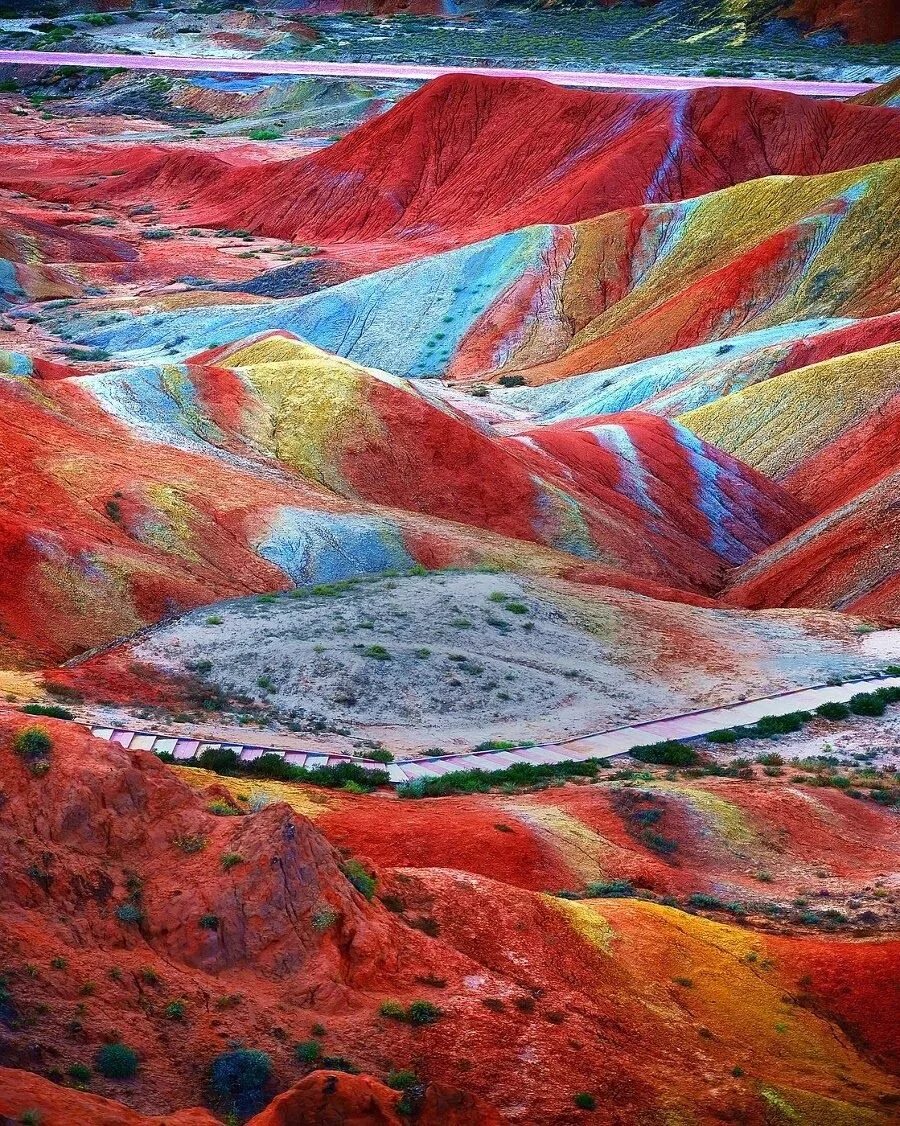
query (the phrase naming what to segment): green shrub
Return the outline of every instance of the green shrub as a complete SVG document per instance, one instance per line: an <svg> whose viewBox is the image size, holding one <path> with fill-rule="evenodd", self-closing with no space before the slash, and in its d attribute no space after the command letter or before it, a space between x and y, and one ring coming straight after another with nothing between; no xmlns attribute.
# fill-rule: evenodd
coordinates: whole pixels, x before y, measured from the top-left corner
<svg viewBox="0 0 900 1126"><path fill-rule="evenodd" d="M395 1090L406 1091L419 1085L421 1081L414 1071L406 1069L401 1069L390 1072L385 1081L387 1086Z"/></svg>
<svg viewBox="0 0 900 1126"><path fill-rule="evenodd" d="M71 1065L68 1069L68 1075L74 1082L80 1085L85 1085L90 1083L92 1075L92 1071L90 1067L85 1064L76 1062Z"/></svg>
<svg viewBox="0 0 900 1126"><path fill-rule="evenodd" d="M218 930L220 923L219 917L214 914L208 913L200 916L198 920L198 924L202 929L211 930Z"/></svg>
<svg viewBox="0 0 900 1126"><path fill-rule="evenodd" d="M854 714L862 716L879 717L883 715L886 708L886 702L883 696L876 692L871 693L859 693L850 698L849 707Z"/></svg>
<svg viewBox="0 0 900 1126"><path fill-rule="evenodd" d="M369 753L367 757L371 760L384 764L390 763L394 761L394 755L388 750L384 748L377 748Z"/></svg>
<svg viewBox="0 0 900 1126"><path fill-rule="evenodd" d="M38 725L30 725L21 729L16 735L13 742L13 748L18 755L30 760L45 758L50 754L53 748L53 740L46 728Z"/></svg>
<svg viewBox="0 0 900 1126"><path fill-rule="evenodd" d="M417 1000L411 1003L407 1012L407 1018L410 1023L414 1025L424 1025L434 1023L439 1020L442 1015L442 1011L438 1006L427 1000Z"/></svg>
<svg viewBox="0 0 900 1126"><path fill-rule="evenodd" d="M362 865L358 860L350 859L343 866L343 872L355 888L369 900L373 897L377 884L376 880Z"/></svg>
<svg viewBox="0 0 900 1126"><path fill-rule="evenodd" d="M75 717L70 710L56 705L28 704L22 707L22 712L31 715L37 715L66 720L71 720Z"/></svg>
<svg viewBox="0 0 900 1126"><path fill-rule="evenodd" d="M321 1067L325 1069L340 1071L350 1074L358 1074L359 1069L350 1061L344 1057L340 1056L323 1056L321 1060Z"/></svg>
<svg viewBox="0 0 900 1126"><path fill-rule="evenodd" d="M706 740L712 743L723 745L732 744L738 741L738 733L731 729L722 729L711 732L706 735Z"/></svg>
<svg viewBox="0 0 900 1126"><path fill-rule="evenodd" d="M847 719L850 715L850 710L845 703L834 702L827 702L816 709L816 714L833 721L838 721Z"/></svg>
<svg viewBox="0 0 900 1126"><path fill-rule="evenodd" d="M380 786L389 784L389 776L386 771L369 769L350 761L331 766L324 766L309 768L289 764L280 754L268 752L256 759L240 763L239 773L281 781L304 782L329 788L340 789L349 781L356 782L368 791Z"/></svg>
<svg viewBox="0 0 900 1126"><path fill-rule="evenodd" d="M642 762L653 764L676 766L689 766L694 765L700 761L700 756L692 748L680 742L671 740L654 744L635 747L629 752L631 756Z"/></svg>
<svg viewBox="0 0 900 1126"><path fill-rule="evenodd" d="M621 879L602 881L588 883L584 895L589 898L619 898L632 897L636 894L634 887L630 881Z"/></svg>
<svg viewBox="0 0 900 1126"><path fill-rule="evenodd" d="M242 816L242 811L229 802L222 799L216 799L207 805L207 811L218 816Z"/></svg>
<svg viewBox="0 0 900 1126"><path fill-rule="evenodd" d="M401 1021L405 1021L408 1017L405 1009L401 1003L395 1000L386 1000L381 1003L379 1007L379 1015L386 1018Z"/></svg>
<svg viewBox="0 0 900 1126"><path fill-rule="evenodd" d="M132 1078L137 1072L139 1060L135 1050L120 1042L103 1045L96 1054L94 1059L95 1069L107 1079L125 1079Z"/></svg>
<svg viewBox="0 0 900 1126"><path fill-rule="evenodd" d="M578 761L543 764L518 763L504 769L489 771L480 769L453 771L438 777L416 779L397 788L399 797L411 799L448 796L456 794L486 793L496 786L513 787L532 786L546 781L561 782L570 777L595 777L598 770L608 765L605 761L591 759ZM484 744L477 749L486 749Z"/></svg>
<svg viewBox="0 0 900 1126"><path fill-rule="evenodd" d="M587 1092L578 1092L573 1098L574 1105L580 1109L585 1110L595 1110L597 1105L595 1096Z"/></svg>
<svg viewBox="0 0 900 1126"><path fill-rule="evenodd" d="M298 1043L295 1047L295 1057L298 1062L304 1064L313 1064L321 1057L321 1046L317 1040L312 1039Z"/></svg>
<svg viewBox="0 0 900 1126"><path fill-rule="evenodd" d="M180 1022L184 1020L186 1015L186 1002L182 999L177 999L168 1003L165 1007L164 1014L167 1019Z"/></svg>
<svg viewBox="0 0 900 1126"><path fill-rule="evenodd" d="M670 855L678 851L678 842L653 831L645 831L640 834L640 840L650 849L662 855Z"/></svg>
<svg viewBox="0 0 900 1126"><path fill-rule="evenodd" d="M267 127L261 127L250 130L248 134L249 139L256 141L268 141L281 139L282 135L278 130Z"/></svg>
<svg viewBox="0 0 900 1126"><path fill-rule="evenodd" d="M704 909L719 910L724 909L725 905L723 901L715 896L703 893L696 893L689 896L688 903L692 906Z"/></svg>
<svg viewBox="0 0 900 1126"><path fill-rule="evenodd" d="M233 749L222 747L207 747L198 757L196 761L201 768L222 774L229 774L235 772L240 762L238 753Z"/></svg>
<svg viewBox="0 0 900 1126"><path fill-rule="evenodd" d="M235 1048L219 1055L212 1063L209 1076L209 1085L213 1100L219 1108L242 1119L249 1117L261 1111L269 1100L273 1071L271 1058L263 1051L244 1048Z"/></svg>
<svg viewBox="0 0 900 1126"><path fill-rule="evenodd" d="M757 721L750 730L755 736L763 738L772 738L780 735L793 733L801 730L804 724L810 717L810 713L800 712L795 712L777 716L766 716Z"/></svg>
<svg viewBox="0 0 900 1126"><path fill-rule="evenodd" d="M311 921L315 930L322 932L328 930L338 921L339 917L338 912L331 908L326 906L318 909L313 913Z"/></svg>
<svg viewBox="0 0 900 1126"><path fill-rule="evenodd" d="M380 661L385 661L393 659L391 653L383 646L379 644L374 644L364 648L361 652L363 656Z"/></svg>
<svg viewBox="0 0 900 1126"><path fill-rule="evenodd" d="M233 868L241 863L243 858L240 854L233 852L224 852L221 858L221 865L224 871L229 871Z"/></svg>
<svg viewBox="0 0 900 1126"><path fill-rule="evenodd" d="M116 916L121 923L139 925L143 919L143 912L135 903L127 902L119 905L116 909Z"/></svg>

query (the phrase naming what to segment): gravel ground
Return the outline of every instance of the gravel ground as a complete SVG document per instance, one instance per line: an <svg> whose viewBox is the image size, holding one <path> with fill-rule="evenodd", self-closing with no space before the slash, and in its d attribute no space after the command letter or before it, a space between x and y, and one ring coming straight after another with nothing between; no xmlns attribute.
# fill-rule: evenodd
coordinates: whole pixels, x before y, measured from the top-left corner
<svg viewBox="0 0 900 1126"><path fill-rule="evenodd" d="M519 741L560 738L821 681L831 674L849 675L871 663L860 656L859 641L843 623L835 636L834 615L777 612L751 615L698 609L609 590L586 591L564 582L485 573L443 572L235 600L194 612L145 634L131 645L129 656L175 673L193 672L229 698L231 717L249 710L254 726L277 728L281 725L378 740L398 752L469 747L494 737Z"/></svg>

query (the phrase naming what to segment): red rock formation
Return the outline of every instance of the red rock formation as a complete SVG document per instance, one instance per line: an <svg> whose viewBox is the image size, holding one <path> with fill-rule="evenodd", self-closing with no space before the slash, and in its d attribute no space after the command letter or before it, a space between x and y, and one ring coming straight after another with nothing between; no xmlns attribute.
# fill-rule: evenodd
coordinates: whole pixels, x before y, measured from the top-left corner
<svg viewBox="0 0 900 1126"><path fill-rule="evenodd" d="M197 1108L176 1111L159 1116L153 1115L147 1116L116 1101L59 1085L29 1071L0 1067L0 1121L3 1125L22 1122L25 1114L30 1111L39 1115L40 1126L151 1126L219 1126L220 1120L205 1109Z"/></svg>
<svg viewBox="0 0 900 1126"><path fill-rule="evenodd" d="M403 1126L409 1119L398 1112L401 1094L366 1076L355 1076L337 1072L317 1071L273 1101L265 1110L251 1120L248 1126ZM415 1122L420 1126L498 1126L501 1120L494 1109L465 1092L437 1083L427 1085L421 1095L417 1094Z"/></svg>
<svg viewBox="0 0 900 1126"><path fill-rule="evenodd" d="M0 717L0 952L4 973L0 1020L0 1060L66 1082L72 1063L91 1063L99 1045L119 1037L139 1053L138 1075L129 1081L91 1077L91 1090L152 1114L196 1104L206 1096L205 1077L211 1061L237 1039L271 1055L276 1086L285 1090L304 1076L292 1050L317 1021L322 1054L347 1057L370 1076L408 1067L423 1079L412 1093L424 1125L490 1123L519 1107L535 1123L568 1126L576 1090L596 1092L599 1123L627 1126L672 1096L703 1119L722 1107L754 1126L764 1121L756 1092L759 1081L796 1086L827 1122L831 1098L842 1098L875 1113L894 1092L887 1075L835 1033L830 1021L839 1019L884 1055L891 1033L891 1005L882 957L891 947L836 939L836 968L821 973L821 1014L785 1005L792 983L788 948L802 965L805 945L821 940L798 937L762 974L743 955L766 948L767 937L638 900L573 904L451 867L380 870L377 897L366 900L344 875L340 856L315 826L280 803L249 816L214 816L206 807L214 793L193 791L153 756L98 742L68 723L45 721L54 741L48 771L35 774L9 745L23 719ZM325 1072L307 1078L264 1111L258 1126L365 1121L395 1123L399 1096L373 1079ZM108 1126L141 1126L133 1112L6 1071L0 1113L46 1110L45 1126L92 1120ZM577 839L583 865L591 855L592 823L607 874L617 873L616 827L591 818L591 786L502 798L496 821L527 820L543 807L553 826L562 808L586 829ZM836 793L828 798L830 816L842 819L840 865L858 837L888 845L887 813ZM812 833L814 816L793 817L773 786L767 820L740 837L742 864L759 850L777 856L768 828L786 822ZM735 814L724 825L693 826L693 816L672 820L691 862L690 835L696 836L698 866L730 848ZM419 1027L378 1015L383 999L429 999L444 1012L439 1022ZM856 965L879 971L886 1016L867 1015L864 990L855 995ZM435 860L450 805L435 801L432 821L416 830L433 836ZM822 851L811 837L807 852L784 859L786 873ZM697 981L687 1004L673 979L686 971ZM195 1110L170 1121L181 1126L213 1121ZM386 801L382 817L403 821L406 805ZM796 1036L777 1037L777 1020L790 1020ZM747 1069L747 1081L729 1076L737 1060ZM715 860L716 879L734 878ZM461 853L449 862L477 867Z"/></svg>
<svg viewBox="0 0 900 1126"><path fill-rule="evenodd" d="M307 158L273 166L240 169L221 180L219 222L279 236L318 242L365 241L388 238L437 247L480 238L537 222L571 223L623 207L691 197L763 175L824 173L882 160L900 153L900 116L884 110L759 90L710 88L669 96L567 90L538 82L452 75L433 81L382 116L354 130L343 141Z"/></svg>
<svg viewBox="0 0 900 1126"><path fill-rule="evenodd" d="M893 0L789 0L781 8L779 14L786 18L798 20L802 26L815 30L839 28L851 43L887 43L900 38L900 9Z"/></svg>

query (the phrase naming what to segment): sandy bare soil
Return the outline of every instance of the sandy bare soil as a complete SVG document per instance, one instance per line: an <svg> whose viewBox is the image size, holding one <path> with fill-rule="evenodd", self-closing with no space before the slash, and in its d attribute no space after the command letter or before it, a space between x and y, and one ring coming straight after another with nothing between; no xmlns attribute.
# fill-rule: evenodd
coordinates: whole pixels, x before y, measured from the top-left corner
<svg viewBox="0 0 900 1126"><path fill-rule="evenodd" d="M900 769L900 708L888 708L883 718L853 716L846 721L831 722L824 719L817 719L804 726L802 731L772 739L742 740L726 747L710 745L709 749L726 762L742 757L753 759L760 755L779 754L787 764L822 757L832 760L834 766L857 769L866 767Z"/></svg>
<svg viewBox="0 0 900 1126"><path fill-rule="evenodd" d="M233 718L249 709L254 727L290 725L343 737L376 739L397 752L470 747L492 737L520 741L554 739L822 681L831 675L847 676L884 663L861 655L859 639L846 622L831 614L781 611L755 615L699 609L604 589L590 591L562 582L485 573L442 572L419 576L375 579L343 587L234 600L190 613L133 641L127 656L171 673L192 672L230 698Z"/></svg>

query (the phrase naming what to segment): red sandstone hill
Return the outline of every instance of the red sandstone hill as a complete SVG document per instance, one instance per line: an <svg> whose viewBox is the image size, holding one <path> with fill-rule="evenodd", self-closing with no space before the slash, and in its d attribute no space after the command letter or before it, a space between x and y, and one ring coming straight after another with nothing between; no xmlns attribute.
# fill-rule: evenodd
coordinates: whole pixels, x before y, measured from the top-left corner
<svg viewBox="0 0 900 1126"><path fill-rule="evenodd" d="M272 235L321 242L362 241L389 238L443 245L466 242L537 222L571 223L624 207L687 198L768 174L824 174L900 155L900 115L888 110L743 88L706 89L668 96L567 90L539 82L452 75L434 81L321 153L275 166L241 169L221 180L219 222Z"/></svg>
<svg viewBox="0 0 900 1126"><path fill-rule="evenodd" d="M92 1062L99 1046L119 1038L138 1051L138 1072L131 1080L90 1078L90 1093L119 1100L145 1113L160 1114L207 1100L206 1074L213 1059L237 1040L272 1057L274 1089L285 1090L312 1070L293 1054L315 1024L324 1059L342 1057L371 1076L409 1068L424 1080L423 1123L491 1123L494 1112L552 1126L571 1123L575 1092L591 1091L598 1101L597 1123L626 1126L664 1106L706 1120L723 1111L754 1126L768 1122L763 1086L815 1121L888 1123L896 1088L879 1059L891 1025L874 1019L854 992L864 972L887 998L892 943L832 938L836 959L810 938L768 935L638 899L569 902L453 868L373 868L375 896L368 900L349 878L347 862L315 825L280 801L252 814L220 784L198 793L151 755L100 742L66 723L46 721L54 743L47 772L33 773L10 745L24 717L0 718L0 863L0 955L4 971L0 1026L0 1063L70 1084L69 1068ZM394 1123L395 1097L377 1082L319 1072L264 1111L256 1126L365 1121ZM130 1126L141 1119L7 1070L0 1114L46 1109L45 1126L61 1126L65 1113L97 1113L95 1121ZM417 1027L378 1012L384 999L406 1004L426 998L442 1012L437 1022ZM778 840L734 837L734 818L726 813L724 843L778 852ZM296 787L293 797L314 812L329 796ZM418 830L441 836L449 808L435 801L432 824ZM817 957L811 984L798 989L807 949ZM867 814L862 804L837 794L842 815ZM392 798L384 815L402 821L409 806ZM498 831L473 826L488 854ZM855 1029L853 1044L837 1029L837 1019ZM590 801L569 806L589 822ZM534 803L514 815L527 828ZM174 1122L208 1122L198 1111ZM684 833L705 833L685 817ZM609 876L617 874L612 856L603 857Z"/></svg>
<svg viewBox="0 0 900 1126"><path fill-rule="evenodd" d="M855 43L888 43L900 38L900 9L893 0L789 0L780 7L779 14L786 18L798 20L802 26L815 30L837 28L843 31L849 41Z"/></svg>
<svg viewBox="0 0 900 1126"><path fill-rule="evenodd" d="M540 222L572 223L622 208L685 199L764 176L824 174L900 156L900 114L887 108L742 88L707 88L670 95L569 90L537 81L451 75L430 82L383 115L356 128L342 140L311 156L230 167L199 149L172 150L150 145L93 146L89 153L54 153L37 163L33 151L10 147L0 181L46 198L75 200L148 199L167 204L192 203L179 217L317 244L378 243L382 261L394 261Z"/></svg>
<svg viewBox="0 0 900 1126"><path fill-rule="evenodd" d="M636 413L586 422L584 427L549 427L533 437L503 438L429 401L412 388L297 343L307 362L247 364L259 387L225 368L192 364L171 383L176 369L143 369L118 376L1 379L0 464L6 467L0 553L0 657L12 664L59 661L184 609L239 594L285 588L289 577L259 546L284 507L336 520L330 535L339 538L341 517L376 511L383 526L414 559L429 566L464 565L492 556L514 565L622 585L667 598L677 586L688 603L718 587L723 569L742 562L788 533L810 514L776 485L666 420ZM321 384L341 389L329 407L315 398ZM280 436L274 449L258 435L268 433Z"/></svg>
<svg viewBox="0 0 900 1126"><path fill-rule="evenodd" d="M402 1094L369 1077L322 1070L315 1072L276 1098L269 1106L249 1120L246 1126L403 1126L410 1118L399 1109ZM41 1126L74 1126L77 1122L98 1126L220 1126L221 1119L201 1107L148 1117L117 1102L74 1089L62 1087L28 1071L0 1067L0 1114L4 1123L22 1120L20 1115L39 1110ZM493 1108L461 1090L432 1082L426 1088L415 1118L417 1126L498 1126L501 1120Z"/></svg>

